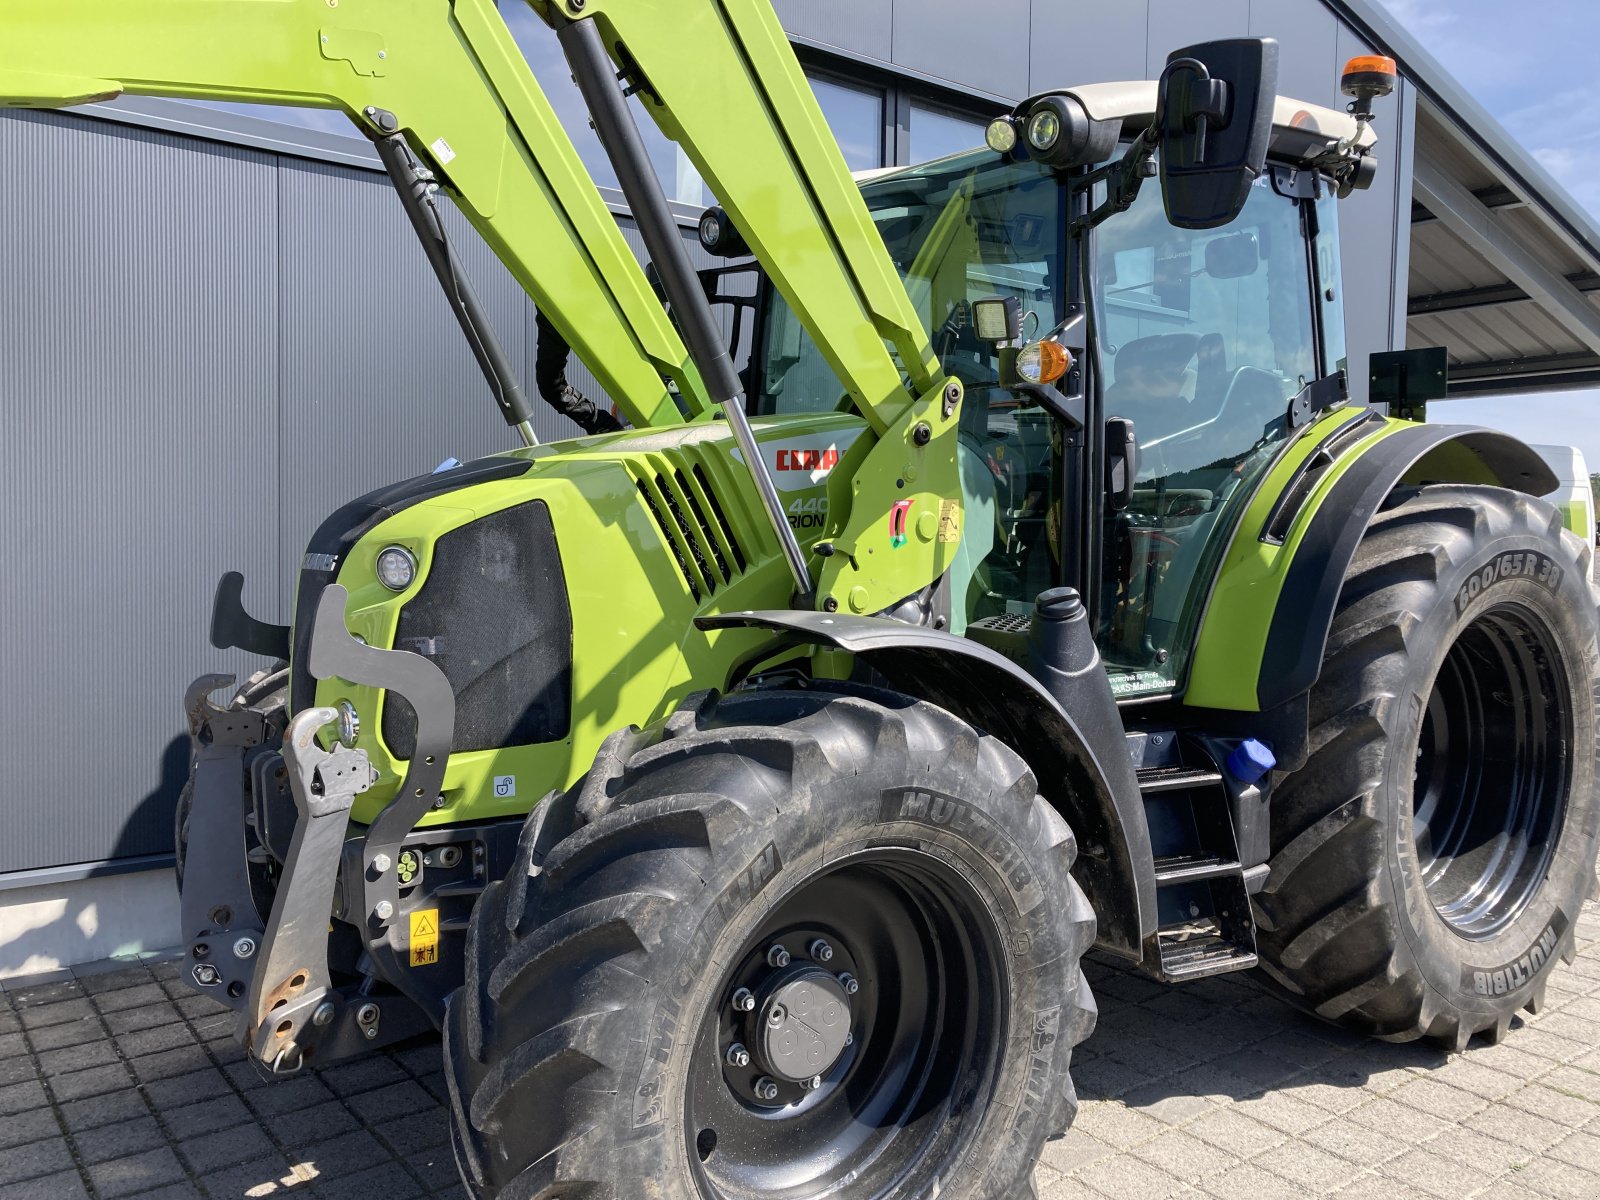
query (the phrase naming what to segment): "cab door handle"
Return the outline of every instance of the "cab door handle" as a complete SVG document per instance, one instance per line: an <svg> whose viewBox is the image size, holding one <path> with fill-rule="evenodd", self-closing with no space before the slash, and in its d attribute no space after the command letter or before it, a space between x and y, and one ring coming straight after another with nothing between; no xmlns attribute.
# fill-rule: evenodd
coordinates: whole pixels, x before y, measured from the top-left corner
<svg viewBox="0 0 1600 1200"><path fill-rule="evenodd" d="M1134 422L1129 418L1111 417L1105 423L1106 457L1105 461L1107 501L1111 512L1121 512L1131 504L1138 470L1138 450Z"/></svg>

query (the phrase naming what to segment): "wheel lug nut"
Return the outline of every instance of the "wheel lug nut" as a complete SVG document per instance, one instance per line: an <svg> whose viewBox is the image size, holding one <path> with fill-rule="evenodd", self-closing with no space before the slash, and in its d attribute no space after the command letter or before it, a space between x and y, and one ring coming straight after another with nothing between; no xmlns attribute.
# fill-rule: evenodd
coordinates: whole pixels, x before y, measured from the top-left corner
<svg viewBox="0 0 1600 1200"><path fill-rule="evenodd" d="M841 973L838 977L838 981L847 995L855 995L859 990L859 983L853 976L847 973Z"/></svg>
<svg viewBox="0 0 1600 1200"><path fill-rule="evenodd" d="M769 1025L776 1028L782 1025L787 1018L787 1013L785 1009L782 1005L775 1005L770 1011L767 1018Z"/></svg>
<svg viewBox="0 0 1600 1200"><path fill-rule="evenodd" d="M804 1082L803 1087L810 1092L819 1089L822 1084L822 1078L819 1074Z"/></svg>
<svg viewBox="0 0 1600 1200"><path fill-rule="evenodd" d="M752 992L746 988L739 988L732 997L732 1007L736 1010L742 1012L748 1012L753 1010L755 1006L755 998Z"/></svg>
<svg viewBox="0 0 1600 1200"><path fill-rule="evenodd" d="M810 945L810 955L815 961L825 963L831 961L834 956L834 951L830 944L824 939L817 939Z"/></svg>
<svg viewBox="0 0 1600 1200"><path fill-rule="evenodd" d="M853 1033L846 1032L844 1039L844 1045L847 1047L853 1045L854 1040Z"/></svg>
<svg viewBox="0 0 1600 1200"><path fill-rule="evenodd" d="M779 1092L778 1084L769 1077L763 1076L756 1083L754 1089L758 1098L766 1103L777 1099Z"/></svg>
<svg viewBox="0 0 1600 1200"><path fill-rule="evenodd" d="M775 944L768 950L767 959L769 965L775 968L783 968L790 964L791 958L789 951L780 944Z"/></svg>
<svg viewBox="0 0 1600 1200"><path fill-rule="evenodd" d="M748 1067L750 1060L750 1055L746 1048L740 1043L735 1043L728 1048L726 1055L726 1059L729 1065L738 1068Z"/></svg>

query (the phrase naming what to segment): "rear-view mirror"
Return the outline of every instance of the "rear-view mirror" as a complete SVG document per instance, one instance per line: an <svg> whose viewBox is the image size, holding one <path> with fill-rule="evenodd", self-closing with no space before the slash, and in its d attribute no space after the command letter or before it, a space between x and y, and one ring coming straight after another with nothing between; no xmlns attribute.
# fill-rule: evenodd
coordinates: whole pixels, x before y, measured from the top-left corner
<svg viewBox="0 0 1600 1200"><path fill-rule="evenodd" d="M1157 124L1161 184L1168 221L1177 228L1212 229L1230 223L1242 209L1254 180L1263 172L1270 138L1277 83L1278 45L1274 39L1228 39L1191 46L1171 54L1160 82Z"/></svg>
<svg viewBox="0 0 1600 1200"><path fill-rule="evenodd" d="M1204 247L1204 273L1211 278L1220 280L1241 278L1253 275L1259 267L1261 259L1257 234L1250 229L1211 240Z"/></svg>

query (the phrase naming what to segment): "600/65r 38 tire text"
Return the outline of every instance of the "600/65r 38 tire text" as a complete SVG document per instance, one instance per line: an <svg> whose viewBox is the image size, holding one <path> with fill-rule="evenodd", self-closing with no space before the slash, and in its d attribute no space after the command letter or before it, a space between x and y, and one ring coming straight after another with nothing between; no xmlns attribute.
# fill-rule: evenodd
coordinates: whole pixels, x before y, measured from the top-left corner
<svg viewBox="0 0 1600 1200"><path fill-rule="evenodd" d="M701 1200L851 1196L852 1200L1005 1200L1032 1196L1032 1166L1044 1140L1065 1130L1076 1107L1069 1076L1071 1049L1091 1031L1095 1011L1078 962L1094 938L1094 916L1069 873L1076 846L1065 823L1037 794L1033 775L1009 749L938 708L889 693L831 686L696 697L658 729L613 735L584 781L534 811L512 876L486 890L471 920L466 985L450 1002L445 1038L457 1159L476 1197Z"/></svg>
<svg viewBox="0 0 1600 1200"><path fill-rule="evenodd" d="M1518 493L1481 487L1431 486L1399 495L1372 520L1344 583L1319 680L1311 693L1312 751L1308 764L1281 784L1273 797L1271 877L1256 902L1264 967L1306 1008L1350 1027L1396 1041L1424 1037L1458 1050L1480 1031L1497 1040L1521 1006L1537 1010L1556 960L1572 955L1574 924L1593 881L1597 831L1597 626L1589 549L1564 529L1552 506Z"/></svg>

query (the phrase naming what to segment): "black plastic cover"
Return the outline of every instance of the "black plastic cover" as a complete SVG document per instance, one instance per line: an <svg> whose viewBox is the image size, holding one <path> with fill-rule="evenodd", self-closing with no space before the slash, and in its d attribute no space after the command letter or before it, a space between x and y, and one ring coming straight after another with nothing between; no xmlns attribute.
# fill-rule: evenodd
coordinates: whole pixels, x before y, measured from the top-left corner
<svg viewBox="0 0 1600 1200"><path fill-rule="evenodd" d="M572 640L570 607L550 514L545 502L534 500L481 518L442 535L433 548L428 574L417 593L401 610L394 648L424 654L439 667L451 684L457 702L452 752L544 743L565 737L570 727ZM415 714L404 698L388 693L383 704L382 735L393 754L409 759L415 747Z"/></svg>
<svg viewBox="0 0 1600 1200"><path fill-rule="evenodd" d="M1175 226L1191 229L1215 228L1230 223L1241 211L1254 181L1263 173L1270 139L1277 87L1278 44L1271 38L1218 40L1194 45L1172 52L1163 75L1159 118L1162 190L1168 219Z"/></svg>

